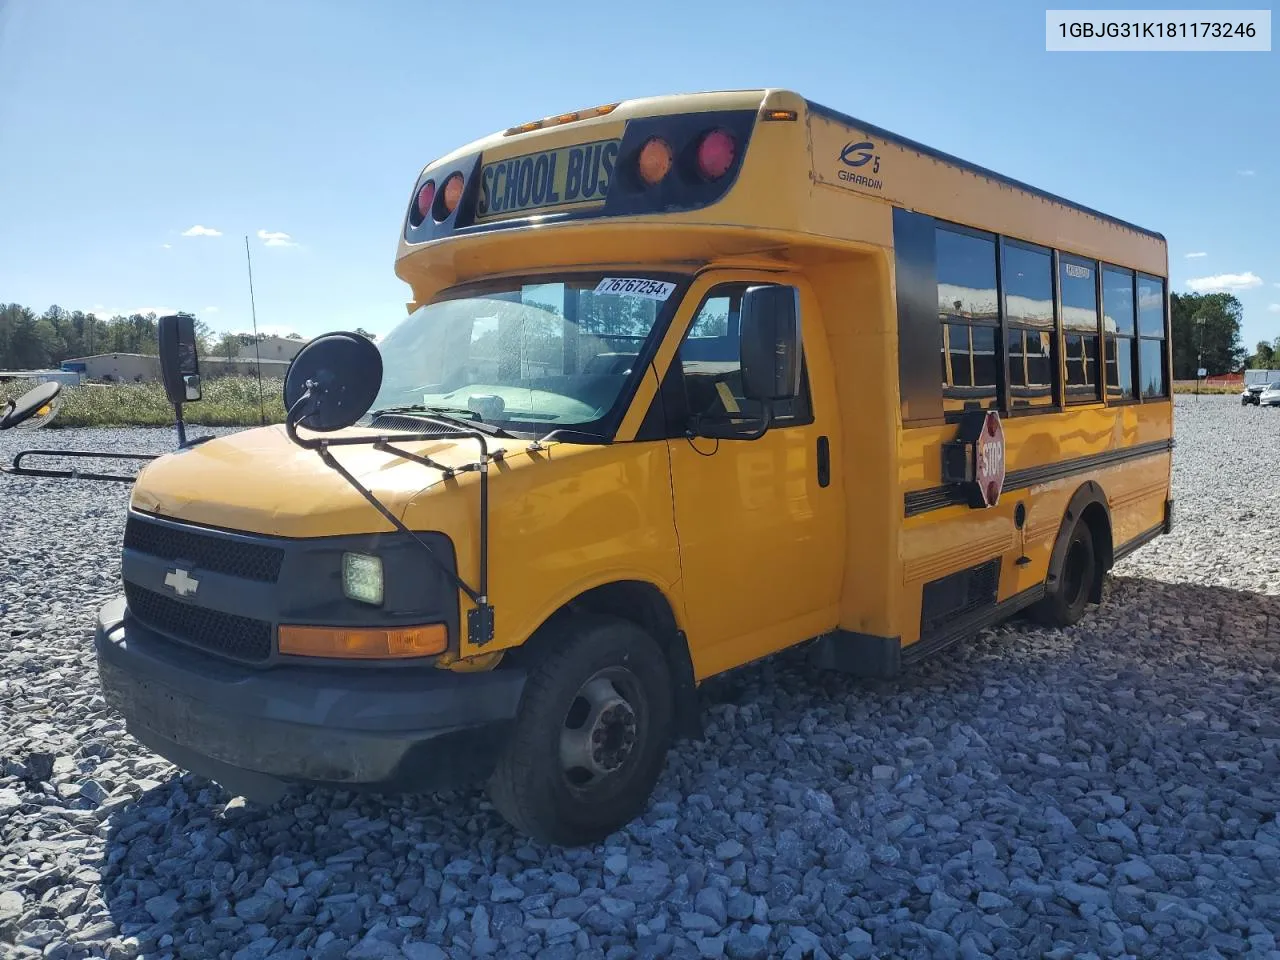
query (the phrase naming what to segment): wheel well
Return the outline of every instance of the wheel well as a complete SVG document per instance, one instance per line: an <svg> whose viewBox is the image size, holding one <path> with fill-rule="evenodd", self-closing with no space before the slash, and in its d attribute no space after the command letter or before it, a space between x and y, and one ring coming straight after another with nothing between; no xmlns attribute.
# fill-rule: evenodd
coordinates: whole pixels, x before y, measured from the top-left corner
<svg viewBox="0 0 1280 960"><path fill-rule="evenodd" d="M1094 481L1088 481L1079 488L1072 497L1064 514L1058 537L1054 547L1046 582L1052 584L1060 576L1065 558L1067 545L1072 531L1077 523L1085 523L1092 537L1097 570L1090 592L1090 600L1096 603L1101 602L1104 575L1113 566L1114 556L1112 528L1105 494L1099 484Z"/></svg>
<svg viewBox="0 0 1280 960"><path fill-rule="evenodd" d="M1105 575L1113 566L1113 541L1110 520L1106 508L1097 502L1090 502L1081 513L1080 522L1086 523L1092 537L1095 557L1097 561L1094 582L1091 588L1090 600L1095 603L1102 602L1102 586Z"/></svg>
<svg viewBox="0 0 1280 960"><path fill-rule="evenodd" d="M676 734L696 739L703 735L692 664L686 637L679 629L672 609L664 594L653 584L642 581L618 581L596 587L581 594L564 605L541 626L526 645L533 651L543 643L553 642L555 631L548 628L563 618L579 613L589 613L616 617L630 621L643 629L657 642L666 658L674 684Z"/></svg>

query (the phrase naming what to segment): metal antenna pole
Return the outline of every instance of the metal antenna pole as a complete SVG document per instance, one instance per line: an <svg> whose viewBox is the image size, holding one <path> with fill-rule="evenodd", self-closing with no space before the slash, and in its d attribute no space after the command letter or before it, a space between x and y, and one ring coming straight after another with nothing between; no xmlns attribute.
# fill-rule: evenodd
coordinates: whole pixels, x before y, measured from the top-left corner
<svg viewBox="0 0 1280 960"><path fill-rule="evenodd" d="M250 254L249 237L244 235L248 272L252 319L254 334L255 357L259 390L260 406L260 422L262 426L266 424L262 379L260 348L256 318L256 307L254 299L251 258Z"/></svg>

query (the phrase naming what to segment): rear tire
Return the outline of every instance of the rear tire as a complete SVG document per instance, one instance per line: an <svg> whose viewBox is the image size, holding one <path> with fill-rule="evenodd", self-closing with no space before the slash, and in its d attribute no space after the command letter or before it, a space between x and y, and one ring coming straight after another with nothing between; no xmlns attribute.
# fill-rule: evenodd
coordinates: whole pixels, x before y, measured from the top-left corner
<svg viewBox="0 0 1280 960"><path fill-rule="evenodd" d="M573 846L596 843L627 824L643 810L661 772L673 734L673 687L666 659L653 639L632 622L604 616L574 615L555 627L530 670L512 736L501 755L488 784L489 798L502 816L515 828L542 842Z"/></svg>
<svg viewBox="0 0 1280 960"><path fill-rule="evenodd" d="M1091 529L1087 523L1079 522L1072 529L1060 573L1054 585L1047 590L1046 595L1029 610L1033 617L1043 625L1064 627L1077 623L1084 614L1098 575L1097 557Z"/></svg>

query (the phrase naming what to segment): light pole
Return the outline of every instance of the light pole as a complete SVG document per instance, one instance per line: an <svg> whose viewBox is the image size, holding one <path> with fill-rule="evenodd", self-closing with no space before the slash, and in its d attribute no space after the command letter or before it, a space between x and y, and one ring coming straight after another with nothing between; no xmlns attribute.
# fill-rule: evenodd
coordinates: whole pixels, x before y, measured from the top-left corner
<svg viewBox="0 0 1280 960"><path fill-rule="evenodd" d="M1200 383L1205 371L1203 364L1203 338L1206 319L1203 315L1198 315L1194 321L1199 326L1199 331L1197 361L1197 387L1196 389L1197 401L1200 394Z"/></svg>

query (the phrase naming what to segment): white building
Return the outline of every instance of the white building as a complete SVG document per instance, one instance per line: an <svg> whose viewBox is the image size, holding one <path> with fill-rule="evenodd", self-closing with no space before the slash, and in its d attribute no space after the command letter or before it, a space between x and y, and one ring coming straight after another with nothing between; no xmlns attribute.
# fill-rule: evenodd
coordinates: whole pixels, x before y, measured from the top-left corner
<svg viewBox="0 0 1280 960"><path fill-rule="evenodd" d="M235 357L252 359L257 355L263 360L278 360L291 361L308 341L304 339L297 339L275 336L269 336L260 341L256 347L250 338L241 341L236 348ZM218 354L218 348L214 347L213 354Z"/></svg>
<svg viewBox="0 0 1280 960"><path fill-rule="evenodd" d="M149 382L161 379L160 365L158 356L120 353L97 355L66 360L62 364L62 371L78 373L82 379L115 382ZM199 362L202 376L208 379L225 376L257 376L258 368L251 351L247 358L236 358L230 361L214 356L201 356ZM287 370L291 359L270 359L264 353L261 362L261 372L264 377L282 378Z"/></svg>

